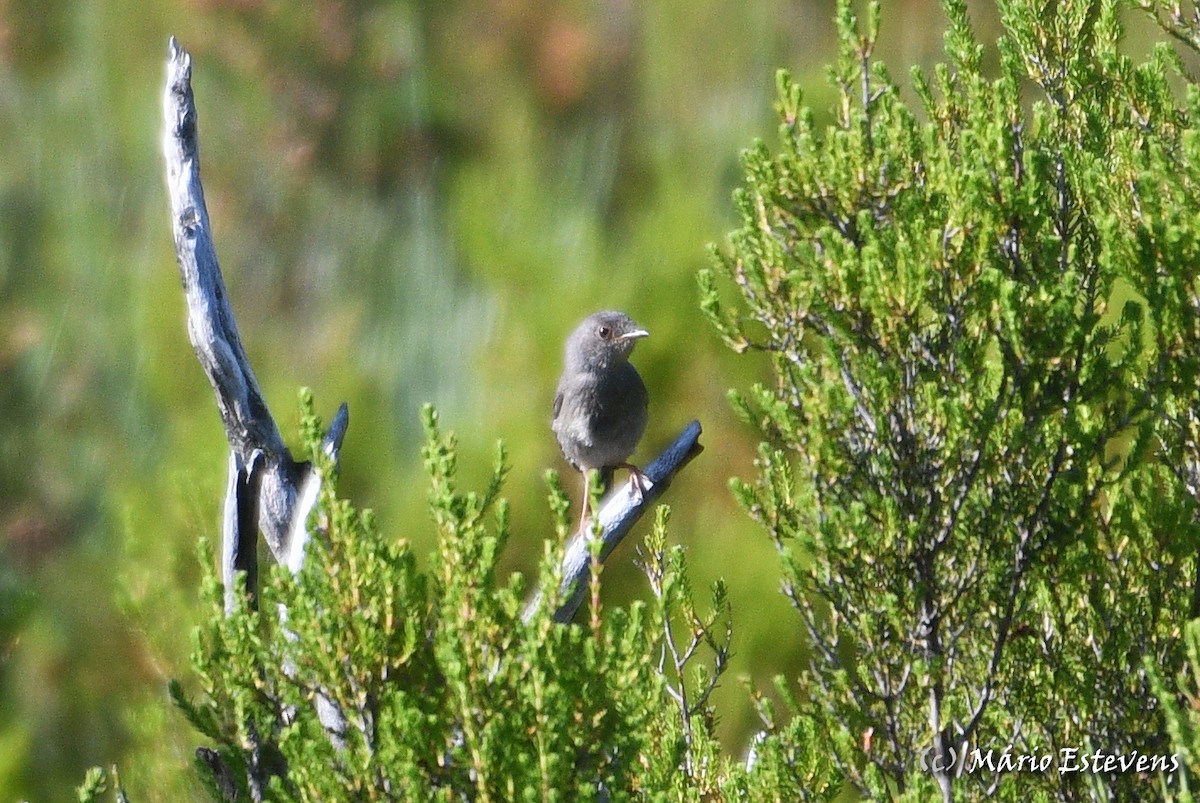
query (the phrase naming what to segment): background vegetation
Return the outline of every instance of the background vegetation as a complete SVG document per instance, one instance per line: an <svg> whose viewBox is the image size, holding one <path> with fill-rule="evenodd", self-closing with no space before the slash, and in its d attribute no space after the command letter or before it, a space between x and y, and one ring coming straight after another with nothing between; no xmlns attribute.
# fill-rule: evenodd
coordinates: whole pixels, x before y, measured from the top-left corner
<svg viewBox="0 0 1200 803"><path fill-rule="evenodd" d="M561 462L547 422L563 337L579 318L600 307L624 307L653 332L637 355L654 397L647 453L693 416L703 420L709 452L677 485L676 537L689 545L698 578L726 576L743 611L733 670L766 677L795 660L798 632L787 624L770 547L735 510L724 481L751 464L753 436L736 424L723 397L734 376L756 371L725 354L697 310L693 276L734 220L730 200L740 148L772 128L773 70L780 65L815 74L833 47L831 3L460 2L126 2L6 1L0 4L0 550L3 659L0 665L0 798L61 799L86 766L120 761L128 777L187 767L196 738L166 702L166 681L184 666L200 608L196 539L216 532L226 450L210 391L188 347L170 237L158 144L165 41L173 33L195 54L205 182L224 270L251 360L286 433L293 433L296 386L310 384L327 413L344 398L351 408L342 491L377 512L386 531L411 539L423 563L433 546L420 459L419 403L432 399L461 440L464 471L482 479L497 437L510 444L513 535L506 568L533 571L551 526L541 474ZM641 596L646 586L625 557L608 577L613 599ZM936 25L895 44L909 58L938 46ZM735 750L753 716L744 702L722 724Z"/></svg>
<svg viewBox="0 0 1200 803"><path fill-rule="evenodd" d="M725 390L767 377L768 362L725 352L696 306L695 275L737 220L731 199L742 147L776 130L774 68L789 66L812 109L829 110L835 100L822 66L836 59L832 3L756 3L342 2L297 9L269 2L77 3L11 0L0 5L0 497L0 795L60 800L88 766L118 762L133 790L194 792L185 776L197 738L166 701L166 679L183 674L192 628L205 615L196 542L216 532L226 449L209 390L188 348L167 222L157 142L163 53L172 32L194 53L205 183L225 274L251 359L284 429L299 383L313 386L321 410L349 400L352 422L343 453L342 494L375 511L381 531L409 539L420 563L434 546L419 455L421 402L433 399L458 436L464 485L482 487L497 437L510 446L511 535L501 569L535 573L543 539L553 532L541 472L561 462L546 422L564 335L582 315L602 307L624 307L653 333L636 355L653 397L647 453L693 416L705 423L707 452L675 485L671 539L684 543L697 586L722 575L729 587L735 622L734 658L719 700L724 749L740 754L756 718L748 696L731 678L745 672L763 687L776 672L795 674L803 659L801 628L780 593L774 545L736 508L726 480L752 474L758 436L735 421ZM874 56L899 67L940 59L945 18L937 3L907 2L885 6L886 31ZM618 557L604 587L611 602L646 596L645 579ZM978 40L986 43L997 25L994 8L969 7ZM1135 26L1126 46L1136 53L1152 34Z"/></svg>

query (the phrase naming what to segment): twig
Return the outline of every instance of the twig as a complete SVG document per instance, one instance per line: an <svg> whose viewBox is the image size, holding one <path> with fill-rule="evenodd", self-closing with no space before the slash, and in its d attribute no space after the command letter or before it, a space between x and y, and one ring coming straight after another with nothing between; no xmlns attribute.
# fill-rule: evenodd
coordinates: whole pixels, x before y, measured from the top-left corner
<svg viewBox="0 0 1200 803"><path fill-rule="evenodd" d="M641 494L628 483L619 485L599 511L601 546L598 559L603 562L632 529L651 504L665 492L675 474L703 450L698 440L702 430L698 421L692 421L668 448L642 471L648 482ZM586 596L591 560L589 544L594 535L589 521L572 539L562 560L562 601L553 616L557 623L570 623ZM543 592L539 591L524 610L524 619L528 622L542 604Z"/></svg>

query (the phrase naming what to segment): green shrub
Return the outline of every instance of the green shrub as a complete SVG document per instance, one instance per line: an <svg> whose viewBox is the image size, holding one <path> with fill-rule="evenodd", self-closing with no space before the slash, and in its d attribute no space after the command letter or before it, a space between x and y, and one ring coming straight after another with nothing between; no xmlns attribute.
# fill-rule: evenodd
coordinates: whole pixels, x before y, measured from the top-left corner
<svg viewBox="0 0 1200 803"><path fill-rule="evenodd" d="M704 308L730 347L768 353L776 381L733 394L734 407L763 434L758 477L731 486L743 507L776 541L789 594L812 644L811 668L799 679L801 710L827 738L834 762L859 792L876 799L1046 794L1062 799L1136 799L1153 786L1155 771L1071 772L1073 752L1158 756L1172 753L1143 661L1173 672L1181 660L1180 628L1195 615L1197 342L1197 91L1189 86L1181 102L1171 87L1185 73L1168 46L1138 65L1122 53L1121 9L1114 2L1002 2L996 76L984 74L985 50L973 37L964 2L946 1L948 62L929 76L914 71L915 110L874 56L879 4L863 24L839 3L840 54L831 76L839 94L835 124L820 130L787 73L779 73L780 148L757 144L745 157L746 184L735 198L742 222L716 270L700 275ZM1039 771L996 772L974 766L993 757L1052 757ZM736 288L735 304L722 297L718 273Z"/></svg>

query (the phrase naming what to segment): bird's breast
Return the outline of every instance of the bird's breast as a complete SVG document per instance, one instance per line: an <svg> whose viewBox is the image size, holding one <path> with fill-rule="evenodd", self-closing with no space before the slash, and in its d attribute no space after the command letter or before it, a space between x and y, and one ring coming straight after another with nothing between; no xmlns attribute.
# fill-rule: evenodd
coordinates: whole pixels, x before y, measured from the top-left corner
<svg viewBox="0 0 1200 803"><path fill-rule="evenodd" d="M597 468L617 465L628 459L644 432L647 418L647 393L643 382L633 367L627 363L619 368L603 373L578 373L560 387L561 403L552 425L565 456L574 464L587 468Z"/></svg>

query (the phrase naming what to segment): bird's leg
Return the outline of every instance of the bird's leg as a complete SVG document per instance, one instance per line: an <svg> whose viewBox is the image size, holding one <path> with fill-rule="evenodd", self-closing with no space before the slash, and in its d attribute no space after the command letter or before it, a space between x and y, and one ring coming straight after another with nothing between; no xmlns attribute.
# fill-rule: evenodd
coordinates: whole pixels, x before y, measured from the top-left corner
<svg viewBox="0 0 1200 803"><path fill-rule="evenodd" d="M582 513L580 521L579 530L582 533L589 518L591 498L590 493L590 471L586 469L582 470L583 480Z"/></svg>
<svg viewBox="0 0 1200 803"><path fill-rule="evenodd" d="M632 488L636 490L640 498L644 497L645 493L652 484L648 477L636 466L631 463L626 462L617 466L630 472L630 484Z"/></svg>

